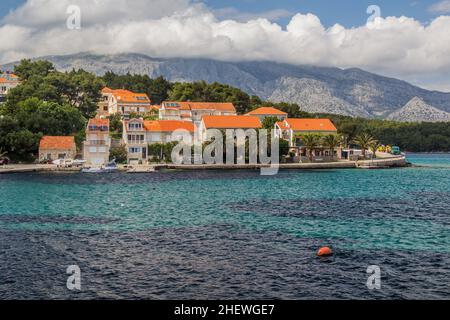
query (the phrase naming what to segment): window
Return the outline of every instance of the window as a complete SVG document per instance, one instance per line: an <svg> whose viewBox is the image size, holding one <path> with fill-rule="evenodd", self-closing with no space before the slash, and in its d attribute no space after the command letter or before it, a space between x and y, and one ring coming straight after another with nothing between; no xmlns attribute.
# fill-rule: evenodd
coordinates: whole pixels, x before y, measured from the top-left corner
<svg viewBox="0 0 450 320"><path fill-rule="evenodd" d="M92 153L96 153L97 152L97 148L95 147L89 147L89 152Z"/></svg>
<svg viewBox="0 0 450 320"><path fill-rule="evenodd" d="M139 153L141 152L141 148L134 147L130 147L132 148L129 148L129 153Z"/></svg>
<svg viewBox="0 0 450 320"><path fill-rule="evenodd" d="M98 150L99 153L106 153L106 148L104 147L100 147Z"/></svg>
<svg viewBox="0 0 450 320"><path fill-rule="evenodd" d="M137 143L138 144L144 143L144 135L130 135L132 134L128 135L128 143L135 144Z"/></svg>
<svg viewBox="0 0 450 320"><path fill-rule="evenodd" d="M140 123L129 123L128 127L129 127L130 130L135 130L142 129L142 124Z"/></svg>

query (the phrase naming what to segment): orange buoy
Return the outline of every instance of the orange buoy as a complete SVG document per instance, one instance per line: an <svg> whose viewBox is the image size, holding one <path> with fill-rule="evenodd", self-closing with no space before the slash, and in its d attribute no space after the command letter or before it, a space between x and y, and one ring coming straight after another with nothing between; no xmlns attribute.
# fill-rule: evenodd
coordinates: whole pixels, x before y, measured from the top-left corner
<svg viewBox="0 0 450 320"><path fill-rule="evenodd" d="M332 250L328 247L323 247L321 248L320 248L317 254L320 257L328 257L333 255L333 254Z"/></svg>

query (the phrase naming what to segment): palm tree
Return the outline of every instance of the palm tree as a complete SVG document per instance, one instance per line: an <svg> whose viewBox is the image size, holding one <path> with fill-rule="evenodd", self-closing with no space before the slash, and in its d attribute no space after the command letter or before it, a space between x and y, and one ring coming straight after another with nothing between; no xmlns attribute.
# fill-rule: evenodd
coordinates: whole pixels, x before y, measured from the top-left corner
<svg viewBox="0 0 450 320"><path fill-rule="evenodd" d="M303 146L305 146L308 151L308 156L310 161L312 162L313 160L313 151L320 146L321 140L321 136L316 134L306 134L301 136L301 138Z"/></svg>
<svg viewBox="0 0 450 320"><path fill-rule="evenodd" d="M335 149L341 144L342 138L335 134L330 134L328 135L327 135L322 138L322 142L323 146L327 147L330 151L331 157L333 161L334 159L334 155Z"/></svg>
<svg viewBox="0 0 450 320"><path fill-rule="evenodd" d="M362 155L364 159L366 155L366 150L368 150L372 144L374 144L376 141L370 134L364 133L355 137L354 141L353 142L359 146L360 146L362 150Z"/></svg>
<svg viewBox="0 0 450 320"><path fill-rule="evenodd" d="M376 158L376 153L382 144L378 141L376 139L369 147L373 154L373 158Z"/></svg>
<svg viewBox="0 0 450 320"><path fill-rule="evenodd" d="M8 160L10 159L5 156L9 153L7 151L3 151L2 147L1 149L0 147L0 161L3 160L9 159Z"/></svg>

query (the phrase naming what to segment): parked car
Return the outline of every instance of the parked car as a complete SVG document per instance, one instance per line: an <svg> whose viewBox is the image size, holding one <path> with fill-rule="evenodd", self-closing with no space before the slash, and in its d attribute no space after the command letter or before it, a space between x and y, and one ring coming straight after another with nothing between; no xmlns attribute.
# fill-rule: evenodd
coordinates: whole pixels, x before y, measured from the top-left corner
<svg viewBox="0 0 450 320"><path fill-rule="evenodd" d="M400 147L397 146L393 146L391 149L391 154L395 155L399 155L401 154L401 150Z"/></svg>
<svg viewBox="0 0 450 320"><path fill-rule="evenodd" d="M8 165L10 160L7 158L4 158L0 159L0 165Z"/></svg>

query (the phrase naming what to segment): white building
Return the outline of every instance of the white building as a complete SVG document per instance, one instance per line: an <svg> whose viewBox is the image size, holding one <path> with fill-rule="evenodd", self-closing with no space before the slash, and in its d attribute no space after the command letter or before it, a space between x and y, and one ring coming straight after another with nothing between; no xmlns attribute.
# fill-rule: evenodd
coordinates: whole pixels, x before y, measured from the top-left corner
<svg viewBox="0 0 450 320"><path fill-rule="evenodd" d="M20 84L19 79L17 76L11 73L0 73L0 104L4 102L6 98L6 96L10 90L16 87Z"/></svg>
<svg viewBox="0 0 450 320"><path fill-rule="evenodd" d="M100 167L108 163L109 159L111 143L111 139L109 135L109 119L102 119L96 118L94 119L90 119L87 127L86 134L86 139L84 143L84 159L87 165L96 166Z"/></svg>
<svg viewBox="0 0 450 320"><path fill-rule="evenodd" d="M203 116L232 116L237 114L234 105L231 103L200 102L199 102L163 102L160 109L160 120L168 120L191 121L199 125L201 121Z"/></svg>
<svg viewBox="0 0 450 320"><path fill-rule="evenodd" d="M126 146L128 154L128 162L146 162L148 159L148 146L157 143L167 143L182 140L188 142L193 142L195 130L195 125L191 122L175 120L166 120L148 121L141 119L131 119L127 121L124 121L123 140ZM179 134L174 134L174 132L179 130Z"/></svg>

